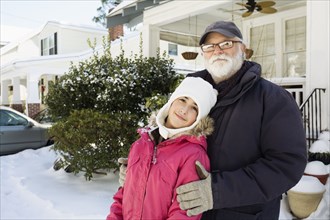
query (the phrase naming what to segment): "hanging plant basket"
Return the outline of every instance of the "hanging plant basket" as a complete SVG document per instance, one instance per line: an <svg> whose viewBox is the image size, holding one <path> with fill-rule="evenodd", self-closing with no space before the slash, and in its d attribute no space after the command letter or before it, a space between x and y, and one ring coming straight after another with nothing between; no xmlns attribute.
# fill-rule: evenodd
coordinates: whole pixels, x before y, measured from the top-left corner
<svg viewBox="0 0 330 220"><path fill-rule="evenodd" d="M245 49L246 59L250 59L252 56L254 52L252 49L247 48Z"/></svg>
<svg viewBox="0 0 330 220"><path fill-rule="evenodd" d="M183 52L182 55L184 59L188 60L192 60L196 59L196 58L198 54L197 52Z"/></svg>

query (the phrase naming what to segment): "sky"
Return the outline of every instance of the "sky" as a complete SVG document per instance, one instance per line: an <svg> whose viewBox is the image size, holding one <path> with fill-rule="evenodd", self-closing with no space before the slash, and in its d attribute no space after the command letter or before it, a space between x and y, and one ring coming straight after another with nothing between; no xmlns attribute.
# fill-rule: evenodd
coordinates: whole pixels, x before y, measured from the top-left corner
<svg viewBox="0 0 330 220"><path fill-rule="evenodd" d="M18 33L21 34L32 30L37 29L43 25L48 21L57 21L65 23L76 24L80 25L80 24L100 27L102 26L92 21L93 17L98 15L97 8L101 6L101 0L0 0L1 18L1 41L7 41Z"/></svg>
<svg viewBox="0 0 330 220"><path fill-rule="evenodd" d="M117 190L119 185L118 180L118 173L109 172L108 175L95 175L91 181L86 181L82 173L75 175L62 170L54 171L53 164L57 157L54 151L50 151L50 146L35 150L26 150L14 155L4 156L0 156L0 181L1 185L0 190L1 195L0 200L0 219L21 219L32 220L61 219L65 220L74 219L78 220L89 219L97 220L100 219L105 219L109 211L109 206L113 201L112 197ZM329 209L329 185L330 181L328 177L326 188L327 190L318 206L317 210L305 219L312 220L318 219L323 220L330 218ZM283 194L280 213L280 220L290 220L295 219L289 210L287 195Z"/></svg>

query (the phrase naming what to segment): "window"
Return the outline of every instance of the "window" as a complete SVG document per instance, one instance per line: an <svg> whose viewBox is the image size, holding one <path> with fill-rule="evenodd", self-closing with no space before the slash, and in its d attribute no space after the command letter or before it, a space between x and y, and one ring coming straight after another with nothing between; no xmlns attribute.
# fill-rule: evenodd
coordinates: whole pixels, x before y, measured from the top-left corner
<svg viewBox="0 0 330 220"><path fill-rule="evenodd" d="M169 55L173 55L177 56L178 54L178 48L177 44L173 44L169 43L168 46L168 53Z"/></svg>
<svg viewBox="0 0 330 220"><path fill-rule="evenodd" d="M304 77L306 73L306 68L305 64L306 60L306 17L297 11L297 14L293 16L289 13L283 17L275 17L275 19L256 19L246 24L249 36L249 48L254 49L254 54L251 59L252 60L262 65L262 76L266 78L281 78Z"/></svg>
<svg viewBox="0 0 330 220"><path fill-rule="evenodd" d="M54 33L54 34L48 37L41 40L41 56L54 55L58 54L57 53L57 33Z"/></svg>
<svg viewBox="0 0 330 220"><path fill-rule="evenodd" d="M306 17L299 17L301 18L290 19L285 22L285 50L283 54L283 67L284 65L283 71L286 77L295 77L304 76L306 71L305 61L306 59Z"/></svg>
<svg viewBox="0 0 330 220"><path fill-rule="evenodd" d="M260 64L263 68L262 67L263 73L262 71L263 76L267 78L271 78L275 73L276 69L275 68L275 34L274 36L275 29L275 25L273 24L265 24L267 25L263 25L256 27L251 28L250 33L251 44L251 48L253 48L254 52L254 57L253 55L252 60Z"/></svg>

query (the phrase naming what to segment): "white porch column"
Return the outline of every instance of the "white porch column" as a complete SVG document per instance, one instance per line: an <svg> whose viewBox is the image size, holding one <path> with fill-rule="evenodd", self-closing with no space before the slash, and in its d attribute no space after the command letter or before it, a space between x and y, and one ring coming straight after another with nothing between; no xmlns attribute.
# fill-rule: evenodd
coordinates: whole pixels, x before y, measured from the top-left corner
<svg viewBox="0 0 330 220"><path fill-rule="evenodd" d="M27 115L31 117L31 116L35 115L39 110L40 112L40 103L39 92L38 83L40 76L41 75L37 74L29 73L31 74L27 74L27 97L26 101L27 107Z"/></svg>
<svg viewBox="0 0 330 220"><path fill-rule="evenodd" d="M329 42L330 34L329 20L330 16L330 1L314 0L316 1L307 1L307 49L308 53L306 53L306 69L307 73L306 76L307 96L315 88L324 88L327 90L321 95L323 96L322 103L322 116L321 127L330 129L330 109L329 100L330 96L329 92L330 88L330 67L329 63L330 55L330 50L329 52L330 44Z"/></svg>
<svg viewBox="0 0 330 220"><path fill-rule="evenodd" d="M9 101L8 95L9 97L8 87L10 83L10 80L3 80L5 81L1 81L1 97L0 104L3 105L8 105L10 104Z"/></svg>
<svg viewBox="0 0 330 220"><path fill-rule="evenodd" d="M39 76L37 75L31 74L27 74L27 103L40 103L39 92L38 84L39 78Z"/></svg>
<svg viewBox="0 0 330 220"><path fill-rule="evenodd" d="M18 76L14 76L12 80L13 88L13 92L11 104L11 107L16 110L23 113L24 109L22 103L20 88L20 77Z"/></svg>
<svg viewBox="0 0 330 220"><path fill-rule="evenodd" d="M157 53L157 49L159 48L160 35L160 31L158 27L152 25L146 24L143 28L143 36L142 34L143 40L143 52L144 56L149 57L155 57Z"/></svg>
<svg viewBox="0 0 330 220"><path fill-rule="evenodd" d="M21 103L20 90L20 77L15 77L12 79L13 85L13 89L12 104L23 104Z"/></svg>

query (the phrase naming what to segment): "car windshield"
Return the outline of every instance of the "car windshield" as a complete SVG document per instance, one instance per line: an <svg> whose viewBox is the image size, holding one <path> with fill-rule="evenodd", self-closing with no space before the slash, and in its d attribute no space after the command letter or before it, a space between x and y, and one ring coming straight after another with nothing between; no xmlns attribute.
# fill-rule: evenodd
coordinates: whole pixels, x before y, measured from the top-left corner
<svg viewBox="0 0 330 220"><path fill-rule="evenodd" d="M27 125L28 121L22 117L12 112L4 110L1 110L0 121L0 125L3 126L12 126L23 125L23 126Z"/></svg>

